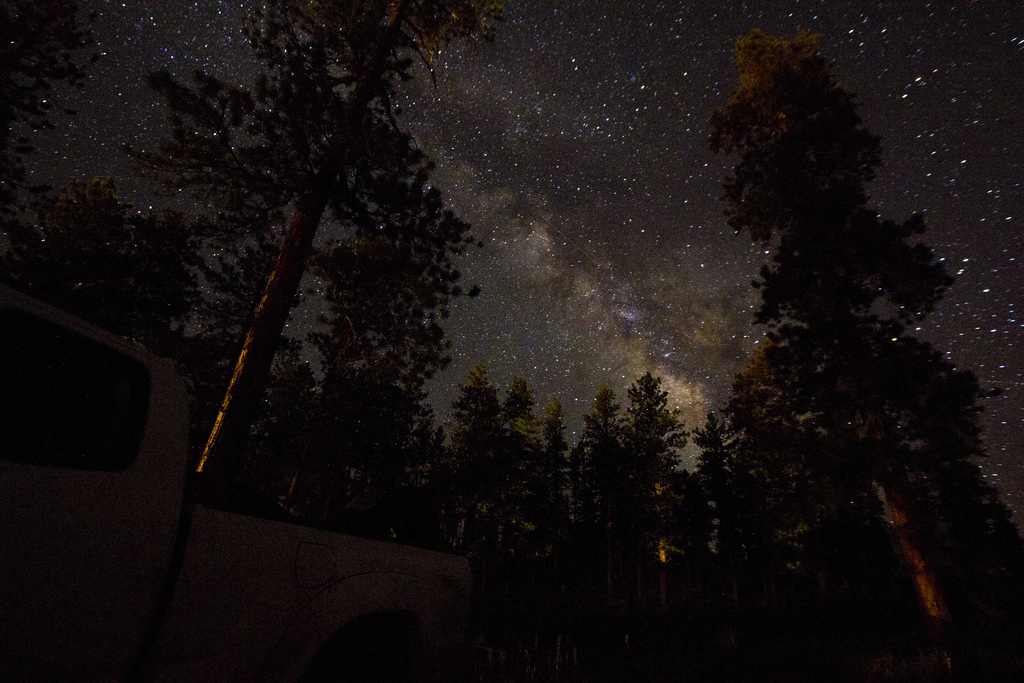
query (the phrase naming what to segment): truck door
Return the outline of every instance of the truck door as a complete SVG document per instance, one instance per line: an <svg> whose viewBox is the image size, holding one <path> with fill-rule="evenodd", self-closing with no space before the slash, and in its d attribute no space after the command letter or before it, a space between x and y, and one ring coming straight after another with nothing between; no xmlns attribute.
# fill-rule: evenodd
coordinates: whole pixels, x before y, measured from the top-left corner
<svg viewBox="0 0 1024 683"><path fill-rule="evenodd" d="M134 345L5 288L0 288L0 680L105 679L122 675L130 665L166 570L180 508L187 457L187 399L183 384L171 366Z"/></svg>

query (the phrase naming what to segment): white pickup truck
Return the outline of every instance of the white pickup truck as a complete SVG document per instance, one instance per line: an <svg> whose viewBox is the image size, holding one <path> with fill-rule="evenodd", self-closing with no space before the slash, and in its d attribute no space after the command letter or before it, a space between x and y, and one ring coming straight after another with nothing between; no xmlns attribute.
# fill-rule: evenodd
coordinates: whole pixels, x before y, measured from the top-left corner
<svg viewBox="0 0 1024 683"><path fill-rule="evenodd" d="M216 509L186 500L188 400L185 387L172 365L138 346L9 289L0 287L0 681L186 681L449 680L461 658L470 587L469 563L455 555Z"/></svg>

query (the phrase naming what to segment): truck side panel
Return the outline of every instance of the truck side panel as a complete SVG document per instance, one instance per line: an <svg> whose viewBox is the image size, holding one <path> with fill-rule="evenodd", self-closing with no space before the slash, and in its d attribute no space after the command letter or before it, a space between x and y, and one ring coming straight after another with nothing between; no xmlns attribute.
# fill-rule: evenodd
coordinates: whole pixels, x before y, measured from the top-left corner
<svg viewBox="0 0 1024 683"><path fill-rule="evenodd" d="M469 570L465 558L312 528L246 516L199 506L195 512L189 546L175 596L152 664L160 681L295 680L326 640L351 619L378 612L407 612L416 615L427 666L454 660L463 638L469 595Z"/></svg>

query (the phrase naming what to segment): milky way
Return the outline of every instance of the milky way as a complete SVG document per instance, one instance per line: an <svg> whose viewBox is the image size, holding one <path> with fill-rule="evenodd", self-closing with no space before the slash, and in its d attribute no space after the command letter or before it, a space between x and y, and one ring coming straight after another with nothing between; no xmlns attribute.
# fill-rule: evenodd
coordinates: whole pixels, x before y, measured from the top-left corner
<svg viewBox="0 0 1024 683"><path fill-rule="evenodd" d="M930 226L926 238L958 281L919 333L1002 396L984 401L988 476L996 477L1010 505L1024 495L1024 318L1019 318L1023 265L1024 102L1020 78L1024 64L1024 7L1014 2L698 2L509 2L495 44L444 52L435 63L436 89L423 77L402 92L402 119L439 165L436 180L452 207L472 224L486 246L460 259L466 282L481 284L481 297L456 301L448 324L454 363L431 382L432 401L443 416L470 366L482 361L502 391L516 375L526 378L541 405L554 396L564 404L570 429L577 431L597 389L607 382L625 402L625 388L647 369L661 376L689 428L726 401L732 379L763 333L750 322L758 300L749 283L769 255L727 227L718 197L731 160L708 152L708 116L724 104L737 79L731 65L735 40L755 27L787 37L802 29L823 35L822 46L845 86L859 94L865 124L883 139L884 165L869 192L883 217L901 220L920 210ZM166 68L183 77L196 66L245 83L252 71L239 30L239 3L80 2L97 12L97 48L104 54L68 128L48 133L38 173L60 184L73 175L113 174L140 208L155 202L130 176L118 143L151 146L161 131L163 111L141 84L144 71Z"/></svg>
<svg viewBox="0 0 1024 683"><path fill-rule="evenodd" d="M718 11L667 4L557 3L513 5L497 46L443 59L434 101L418 95L408 108L414 129L442 166L441 184L486 240L488 253L465 260L467 277L483 284L483 299L458 305L452 330L458 362L435 386L441 395L474 361L484 361L500 385L522 374L541 397L558 396L574 414L587 409L596 388L607 381L622 396L627 384L647 368L662 376L690 426L726 400L731 382L761 333L749 324L756 299L749 282L768 255L726 227L719 198L730 160L709 154L707 116L724 104L737 79L731 67L734 40L754 27L789 37L802 28L823 35L822 46L846 86L859 94L866 125L883 138L885 164L869 191L883 216L899 220L921 210L931 226L927 237L958 282L935 313L919 332L1004 396L985 402L989 475L1006 478L1008 494L1021 490L1024 407L1021 394L1024 320L1018 320L1024 251L1020 233L1023 95L1008 74L1024 65L1024 11L1007 3L898 3L785 3L792 13L779 14L780 3L723 3Z"/></svg>

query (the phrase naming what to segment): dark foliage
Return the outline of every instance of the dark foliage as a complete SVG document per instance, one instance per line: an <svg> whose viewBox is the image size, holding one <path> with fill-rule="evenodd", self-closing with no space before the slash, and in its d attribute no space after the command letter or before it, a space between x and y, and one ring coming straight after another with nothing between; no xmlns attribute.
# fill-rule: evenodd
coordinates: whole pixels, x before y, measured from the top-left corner
<svg viewBox="0 0 1024 683"><path fill-rule="evenodd" d="M451 1L358 2L342 5L278 0L253 6L246 30L259 71L251 87L239 86L199 71L189 87L164 72L151 75L150 84L169 104L171 133L155 151L132 152L145 170L172 192L189 190L215 207L219 221L241 237L257 226L257 235L291 215L265 289L251 301L255 307L237 362L200 463L212 496L224 496L245 467L246 445L286 322L297 297L323 216L330 216L329 244L318 259L317 276L326 283L330 331L314 339L324 357L327 388L320 398L342 413L354 406L351 390L373 385L382 410L397 391L415 395L426 378L446 361L440 324L449 298L461 294L451 257L473 241L466 225L444 209L438 190L429 186L431 165L398 126L391 102L397 83L410 77L411 53L426 57L450 40L486 37L501 5ZM357 457L351 451L367 445L358 438L341 447L348 457L374 458L383 447ZM375 426L353 417L348 433ZM363 407L362 417L372 415L372 408Z"/></svg>
<svg viewBox="0 0 1024 683"><path fill-rule="evenodd" d="M91 30L79 17L76 3L71 0L4 0L0 5L0 215L11 214L25 205L25 190L38 192L46 188L27 185L25 158L34 151L33 133L53 127L53 112L74 113L59 106L60 94L58 86L81 86L86 76L86 62L80 59L82 49L92 42Z"/></svg>
<svg viewBox="0 0 1024 683"><path fill-rule="evenodd" d="M194 226L183 215L169 211L141 214L119 200L115 184L109 179L96 179L87 184L75 180L38 203L35 220L9 224L10 251L3 255L2 278L6 284L83 318L117 334L135 338L164 355L171 355L181 343L186 325L199 297L196 272L200 259Z"/></svg>
<svg viewBox="0 0 1024 683"><path fill-rule="evenodd" d="M813 36L802 34L786 42L755 31L737 43L740 85L726 107L713 115L712 148L738 155L738 162L724 189L731 225L772 246L772 263L761 272L762 305L756 321L768 325L768 342L737 380L728 412L738 435L734 457L754 478L767 525L762 536L779 566L816 565L825 570L838 547L832 539L840 529L868 529L882 518L876 486L882 490L901 553L911 568L933 636L946 644L993 603L945 605L945 596L987 582L971 570L982 556L995 560L989 572L1019 571L1020 541L994 491L982 481L973 459L984 455L977 420L981 396L976 379L908 332L907 325L927 315L952 280L920 238L925 228L920 215L898 225L867 208L866 186L878 167L878 139L862 128L854 97L837 83ZM994 545L1004 549L1000 560L986 553ZM968 518L971 536L959 533Z"/></svg>

